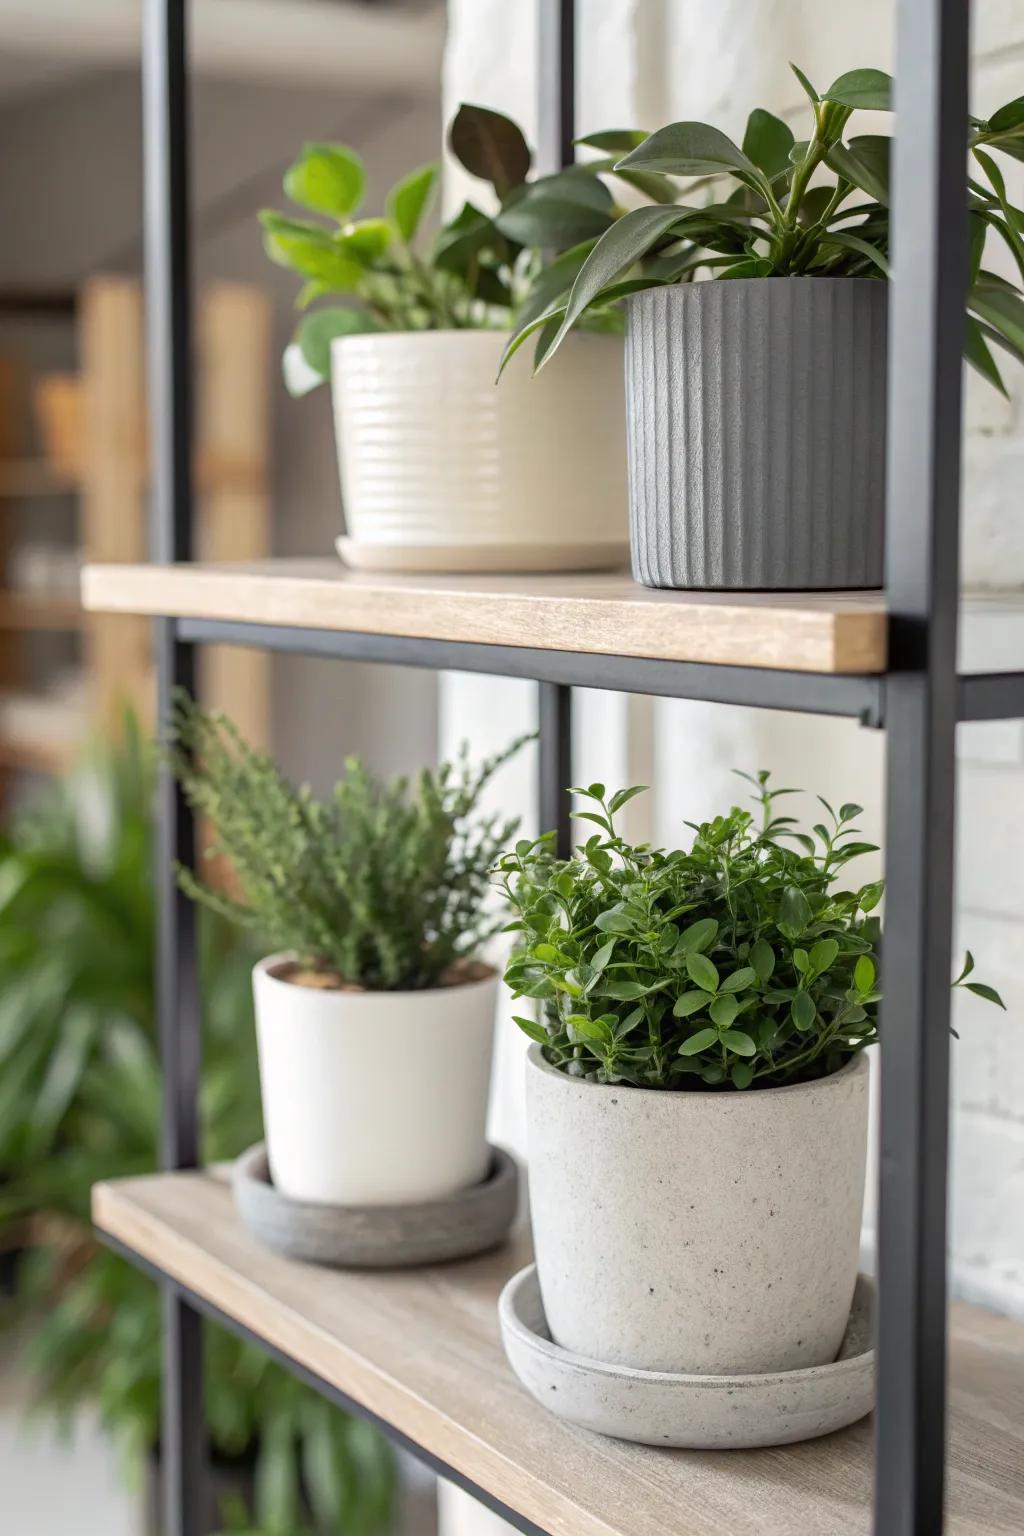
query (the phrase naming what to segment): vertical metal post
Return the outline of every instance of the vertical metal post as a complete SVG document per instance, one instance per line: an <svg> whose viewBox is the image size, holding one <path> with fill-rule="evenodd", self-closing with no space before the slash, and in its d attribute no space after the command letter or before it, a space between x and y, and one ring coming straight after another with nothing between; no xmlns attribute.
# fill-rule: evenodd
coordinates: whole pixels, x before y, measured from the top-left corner
<svg viewBox="0 0 1024 1536"><path fill-rule="evenodd" d="M537 70L538 92L537 162L540 170L551 173L575 161L575 0L537 0L538 46ZM571 851L571 805L566 791L572 779L571 689L565 686L541 682L538 686L540 752L538 766L540 831L555 830L558 855L567 858Z"/></svg>
<svg viewBox="0 0 1024 1536"><path fill-rule="evenodd" d="M551 683L539 683L539 744L538 779L539 824L541 832L554 831L556 852L562 859L571 855L571 803L567 790L572 781L572 743L571 722L572 690L568 687Z"/></svg>
<svg viewBox="0 0 1024 1536"><path fill-rule="evenodd" d="M575 154L575 0L537 0L538 42L538 167L550 173L574 162Z"/></svg>
<svg viewBox="0 0 1024 1536"><path fill-rule="evenodd" d="M943 1525L946 1340L946 1241L951 933L955 794L955 733L962 346L968 265L965 151L969 26L965 0L899 0L898 15L889 390L887 576L891 618L886 714L888 736L886 849L888 889L881 1057L881 1139L878 1253L879 1284L875 1536L937 1536Z"/></svg>
<svg viewBox="0 0 1024 1536"><path fill-rule="evenodd" d="M189 559L192 551L192 487L191 308L188 149L189 123L185 0L145 0L143 62L146 293L152 501L151 548L155 562ZM194 912L175 885L174 862L191 863L195 854L192 820L171 774L161 766L157 798L157 1010L163 1078L162 1166L171 1170L196 1166L199 1154L198 1098L201 1049ZM205 1416L202 1389L201 1317L168 1287L163 1293L162 1452L162 1536L201 1536L205 1501ZM177 640L174 620L157 620L154 629L159 721L165 724L174 687L194 687L193 648Z"/></svg>

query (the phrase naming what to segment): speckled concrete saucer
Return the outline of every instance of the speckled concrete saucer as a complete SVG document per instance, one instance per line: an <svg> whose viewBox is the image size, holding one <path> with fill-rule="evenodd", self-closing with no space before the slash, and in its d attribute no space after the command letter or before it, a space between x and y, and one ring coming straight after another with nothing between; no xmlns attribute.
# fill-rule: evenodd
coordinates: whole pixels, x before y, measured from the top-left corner
<svg viewBox="0 0 1024 1536"><path fill-rule="evenodd" d="M836 1362L824 1366L762 1375L687 1375L607 1365L575 1355L550 1341L535 1266L530 1265L508 1280L499 1300L499 1317L505 1351L515 1373L530 1393L557 1416L606 1435L650 1445L714 1450L779 1445L818 1437L857 1421L871 1411L873 1404L874 1358L870 1335L875 1283L863 1273L858 1278L848 1327Z"/></svg>
<svg viewBox="0 0 1024 1536"><path fill-rule="evenodd" d="M505 1150L492 1146L490 1174L481 1183L442 1199L415 1204L346 1207L290 1200L271 1183L265 1145L259 1142L236 1160L232 1176L234 1199L241 1221L258 1240L288 1257L340 1268L390 1268L442 1262L475 1254L496 1246L505 1238L517 1212L518 1174L515 1162Z"/></svg>

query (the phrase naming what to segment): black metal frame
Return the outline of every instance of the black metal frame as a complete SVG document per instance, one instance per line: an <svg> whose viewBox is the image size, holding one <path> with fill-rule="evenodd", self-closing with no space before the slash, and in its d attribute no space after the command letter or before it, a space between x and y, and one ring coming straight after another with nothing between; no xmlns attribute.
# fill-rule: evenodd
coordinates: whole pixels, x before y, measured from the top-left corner
<svg viewBox="0 0 1024 1536"><path fill-rule="evenodd" d="M162 718L173 687L193 683L194 646L213 641L316 655L530 677L539 683L539 813L565 850L570 834L565 786L571 782L571 687L596 687L857 718L887 730L887 947L901 956L900 968L887 977L881 1052L881 1139L875 1536L933 1536L942 1529L944 1472L949 974L956 721L1024 716L1024 673L959 677L956 672L961 354L967 264L963 132L967 103L967 16L964 0L899 0L893 283L891 314L887 566L890 613L889 673L883 677L832 676L182 618L155 621L158 687ZM189 559L192 535L187 71L184 0L145 0L146 245L154 486L153 559ZM159 787L159 1013L164 1076L163 1166L176 1170L197 1165L200 1037L193 918L175 890L171 863L193 857L193 828L181 797L166 774ZM199 1536L205 1459L200 1312L245 1338L246 1328L131 1252L164 1289L164 1536ZM540 0L540 163L552 169L573 159L574 0ZM540 1530L293 1360L257 1340L301 1378L349 1411L360 1414L527 1533Z"/></svg>

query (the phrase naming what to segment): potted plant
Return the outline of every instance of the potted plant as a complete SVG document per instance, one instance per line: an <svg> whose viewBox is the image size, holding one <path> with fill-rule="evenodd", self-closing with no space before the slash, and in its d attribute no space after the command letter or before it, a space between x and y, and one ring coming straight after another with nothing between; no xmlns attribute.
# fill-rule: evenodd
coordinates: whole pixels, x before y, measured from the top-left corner
<svg viewBox="0 0 1024 1536"><path fill-rule="evenodd" d="M267 1151L273 1184L290 1200L347 1206L412 1204L443 1198L484 1180L490 1156L485 1134L497 977L479 954L502 920L485 901L493 861L513 825L478 812L481 791L521 742L471 772L465 758L409 781L379 782L354 758L326 802L290 785L270 759L250 749L225 717L177 696L170 756L191 805L213 828L212 854L225 856L238 877L239 899L211 889L182 869L181 883L188 894L260 934L273 950L253 971L259 1065Z"/></svg>
<svg viewBox="0 0 1024 1536"><path fill-rule="evenodd" d="M860 807L845 804L806 834L773 808L778 795L763 773L755 781L763 819L738 808L697 827L688 851L631 846L615 833L614 815L638 789L607 796L602 784L579 791L593 806L582 814L599 828L569 861L553 857L548 839L522 841L499 864L521 941L505 975L515 996L540 999L543 1020L517 1020L531 1040L527 1071L530 1198L539 1282L552 1340L575 1354L609 1364L696 1374L765 1373L832 1362L847 1324L856 1279L866 1155L868 1078L864 1049L877 1039L880 881L848 890L844 879L851 860L870 849L854 826ZM970 957L959 982L998 1001L992 990L970 980Z"/></svg>
<svg viewBox="0 0 1024 1536"><path fill-rule="evenodd" d="M153 966L156 951L152 877L151 757L130 723L117 750L92 750L70 775L14 821L0 841L0 967L3 977L5 1044L0 1063L0 1249L18 1249L10 1293L0 1306L0 1336L16 1346L36 1386L35 1411L67 1429L80 1411L95 1412L133 1480L158 1469L160 1450L160 1298L157 1286L122 1258L95 1242L88 1213L95 1180L153 1172L159 1136L160 1086ZM254 1536L332 1536L342 1527L354 1536L379 1536L390 1528L397 1474L385 1439L299 1383L257 1348L210 1324L204 1338L206 1432L212 1473L205 1530L244 1529ZM204 912L200 929L204 1049L201 1100L204 1157L211 1162L233 1156L260 1136L259 1088L252 1034L251 952L222 921ZM160 1529L153 1511L145 1529Z"/></svg>
<svg viewBox="0 0 1024 1536"><path fill-rule="evenodd" d="M602 134L602 145L622 152L617 168L674 187L689 179L687 207L661 201L626 214L601 237L566 296L526 314L505 352L508 359L534 328L542 330L542 364L595 304L604 306L627 293L626 376L632 562L636 578L648 586L709 589L870 588L883 583L890 139L875 133L843 138L856 109L889 110L890 80L878 70L860 69L843 75L821 94L795 69L812 107L809 137L796 142L790 126L761 108L751 113L741 147L713 126L679 122L651 134ZM1018 287L982 265L989 231L997 232L1024 278L1024 215L1010 204L993 149L1024 159L1024 97L982 120L971 118L966 138L979 175L969 183L971 253L966 357L996 388L1004 388L990 343L1024 359L1024 307Z"/></svg>
<svg viewBox="0 0 1024 1536"><path fill-rule="evenodd" d="M527 369L514 370L503 393L493 385L514 312L535 280L542 295L562 293L618 211L601 176L583 166L530 181L531 151L517 126L499 113L464 104L451 124L450 149L469 172L490 185L493 214L468 201L429 243L419 236L440 176L437 164L416 169L388 193L385 217L355 219L365 186L364 167L352 150L336 144L307 144L284 178L285 192L302 209L328 218L328 224L267 211L261 214L268 256L302 276L301 309L331 294L343 302L307 310L285 355L285 382L298 394L331 376L346 532L337 547L349 565L364 569L458 570L591 568L621 563L626 549L625 456L621 437L622 375L620 347L605 331L621 331L619 315L598 305L568 350L562 375L531 391ZM542 268L540 246L554 259Z"/></svg>

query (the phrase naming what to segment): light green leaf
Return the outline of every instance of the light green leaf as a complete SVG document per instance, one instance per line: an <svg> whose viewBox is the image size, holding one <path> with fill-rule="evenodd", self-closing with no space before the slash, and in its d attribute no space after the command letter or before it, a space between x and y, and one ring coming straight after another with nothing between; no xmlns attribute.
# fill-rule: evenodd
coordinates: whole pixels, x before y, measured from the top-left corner
<svg viewBox="0 0 1024 1536"><path fill-rule="evenodd" d="M866 995L872 991L876 977L876 968L871 958L867 955L860 955L855 965L853 978L856 990L862 995Z"/></svg>
<svg viewBox="0 0 1024 1536"><path fill-rule="evenodd" d="M757 974L753 967L747 966L739 969L733 973L722 983L721 992L732 993L743 991L757 980Z"/></svg>
<svg viewBox="0 0 1024 1536"><path fill-rule="evenodd" d="M682 931L676 945L676 951L682 953L702 953L714 942L718 932L718 922L712 918L704 918L693 923Z"/></svg>
<svg viewBox="0 0 1024 1536"><path fill-rule="evenodd" d="M431 163L413 171L392 188L387 198L387 211L406 244L411 243L434 194L439 180L440 168L437 163Z"/></svg>
<svg viewBox="0 0 1024 1536"><path fill-rule="evenodd" d="M687 953L686 958L686 970L694 984L709 993L717 992L719 981L719 974L715 964L704 955L699 953Z"/></svg>
<svg viewBox="0 0 1024 1536"><path fill-rule="evenodd" d="M771 945L762 939L757 941L752 947L750 953L750 962L758 977L763 981L767 981L772 975L775 965L775 955Z"/></svg>
<svg viewBox="0 0 1024 1536"><path fill-rule="evenodd" d="M711 1001L709 1012L712 1021L719 1029L728 1031L739 1011L738 999L734 996L721 993Z"/></svg>
<svg viewBox="0 0 1024 1536"><path fill-rule="evenodd" d="M701 989L686 992L677 998L673 1006L673 1016L679 1018L689 1017L694 1013L708 1004L709 994Z"/></svg>
<svg viewBox="0 0 1024 1536"><path fill-rule="evenodd" d="M532 1040L537 1043L548 1044L548 1035L542 1026L535 1020L519 1016L513 1016L513 1020L524 1033Z"/></svg>
<svg viewBox="0 0 1024 1536"><path fill-rule="evenodd" d="M638 147L649 136L645 131L634 129L612 129L598 132L575 139L575 144L600 150L609 153L616 152L623 155Z"/></svg>
<svg viewBox="0 0 1024 1536"><path fill-rule="evenodd" d="M344 146L324 143L307 143L298 158L284 176L284 191L292 201L310 210L343 219L350 215L359 204L365 187L365 173L360 157Z"/></svg>
<svg viewBox="0 0 1024 1536"><path fill-rule="evenodd" d="M755 1055L757 1048L755 1043L751 1037L742 1031L727 1028L720 1036L721 1042L738 1055L748 1057Z"/></svg>
<svg viewBox="0 0 1024 1536"><path fill-rule="evenodd" d="M829 970L833 964L839 952L839 944L834 938L828 938L820 941L813 946L810 952L810 962L815 974L819 975Z"/></svg>
<svg viewBox="0 0 1024 1536"><path fill-rule="evenodd" d="M265 210L259 215L264 232L264 246L268 256L276 264L294 271L306 278L321 283L326 289L341 292L354 292L362 279L364 270L362 262L339 246L338 242L323 228L310 222L290 219L271 210Z"/></svg>
<svg viewBox="0 0 1024 1536"><path fill-rule="evenodd" d="M802 1032L807 1032L814 1026L816 1015L816 1008L813 1000L807 992L800 991L794 998L791 1007L791 1017L796 1028Z"/></svg>
<svg viewBox="0 0 1024 1536"><path fill-rule="evenodd" d="M710 1028L706 1028L697 1032L686 1040L679 1046L678 1054L685 1056L695 1055L712 1045L717 1045L719 1038L717 1030Z"/></svg>
<svg viewBox="0 0 1024 1536"><path fill-rule="evenodd" d="M294 336L306 365L324 379L330 378L330 364L331 344L337 337L378 332L383 328L370 312L353 307L338 306L310 312L300 321Z"/></svg>

